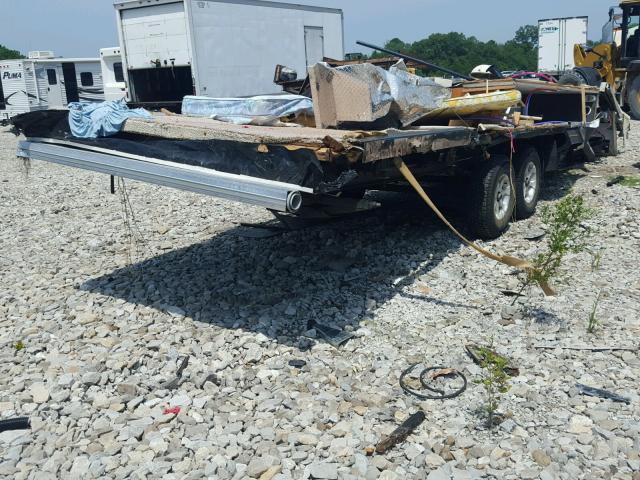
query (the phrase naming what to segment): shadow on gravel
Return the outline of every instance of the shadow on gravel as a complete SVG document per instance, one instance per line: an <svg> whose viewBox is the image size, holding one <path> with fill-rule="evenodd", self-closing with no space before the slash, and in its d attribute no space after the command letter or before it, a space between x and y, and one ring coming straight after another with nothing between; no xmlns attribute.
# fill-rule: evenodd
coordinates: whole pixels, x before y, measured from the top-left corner
<svg viewBox="0 0 640 480"><path fill-rule="evenodd" d="M279 342L298 346L310 320L340 328L356 328L375 311L437 265L448 253L458 250L460 243L418 199L411 195L398 195L399 199L376 211L332 223L261 239L241 237L243 227L235 227L206 241L160 255L87 282L80 288L181 315L185 314L197 321L263 333ZM458 307L475 308L467 305L451 304L427 296L416 295L423 301Z"/></svg>
<svg viewBox="0 0 640 480"><path fill-rule="evenodd" d="M147 306L225 328L239 328L264 334L282 343L299 346L306 342L303 337L311 321L342 329L356 329L378 309L397 295L450 308L477 309L472 305L444 301L427 293L413 291L408 288L437 265L450 253L459 250L461 243L441 223L414 193L392 194L379 192L379 200L385 205L378 210L267 238L247 238L247 227L234 227L204 242L162 254L84 283L80 288L125 300L130 303ZM578 179L587 174L574 171L552 174L546 177L543 199L552 200L563 197ZM455 225L464 225L464 195L451 195L452 189L447 196L435 199ZM540 312L535 320L541 323L555 323Z"/></svg>
<svg viewBox="0 0 640 480"><path fill-rule="evenodd" d="M577 168L570 171L545 173L544 186L539 199L548 201L559 200L568 194L571 189L579 179L589 174L588 171L577 173L580 166L575 167ZM587 167L589 164L585 164Z"/></svg>

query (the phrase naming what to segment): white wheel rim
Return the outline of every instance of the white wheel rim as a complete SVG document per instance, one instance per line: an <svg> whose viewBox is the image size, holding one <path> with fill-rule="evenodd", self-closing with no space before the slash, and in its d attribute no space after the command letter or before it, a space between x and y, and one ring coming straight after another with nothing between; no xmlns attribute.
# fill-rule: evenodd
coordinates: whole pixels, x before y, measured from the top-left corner
<svg viewBox="0 0 640 480"><path fill-rule="evenodd" d="M497 220L502 220L510 213L509 210L511 203L511 186L509 176L504 173L498 180L495 196L494 207L494 214Z"/></svg>
<svg viewBox="0 0 640 480"><path fill-rule="evenodd" d="M537 167L533 162L529 162L525 168L523 186L523 196L526 203L529 204L533 202L537 193L538 184L537 173Z"/></svg>

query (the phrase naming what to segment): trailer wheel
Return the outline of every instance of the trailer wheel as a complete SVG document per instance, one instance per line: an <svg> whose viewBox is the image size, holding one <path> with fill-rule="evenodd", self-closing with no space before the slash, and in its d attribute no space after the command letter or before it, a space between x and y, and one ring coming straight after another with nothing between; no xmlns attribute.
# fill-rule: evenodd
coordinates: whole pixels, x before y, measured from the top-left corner
<svg viewBox="0 0 640 480"><path fill-rule="evenodd" d="M634 78L633 78L627 88L627 99L630 110L631 116L636 120L640 120L640 75L638 75Z"/></svg>
<svg viewBox="0 0 640 480"><path fill-rule="evenodd" d="M513 213L515 201L509 169L508 159L504 156L496 156L484 166L474 173L472 180L472 192L469 223L474 234L483 239L493 239L498 237L507 229Z"/></svg>
<svg viewBox="0 0 640 480"><path fill-rule="evenodd" d="M563 74L559 79L558 83L561 85L566 85L579 86L586 83L584 78L580 75L574 71L570 71Z"/></svg>
<svg viewBox="0 0 640 480"><path fill-rule="evenodd" d="M595 68L587 67L576 67L576 68L562 75L559 80L559 84L564 85L568 85L579 86L584 84L592 86L599 86L602 81L601 74Z"/></svg>
<svg viewBox="0 0 640 480"><path fill-rule="evenodd" d="M515 184L516 198L515 215L516 219L525 219L530 217L535 213L541 190L542 182L542 164L538 153L535 148L530 147L523 150L516 158L514 162L515 174Z"/></svg>

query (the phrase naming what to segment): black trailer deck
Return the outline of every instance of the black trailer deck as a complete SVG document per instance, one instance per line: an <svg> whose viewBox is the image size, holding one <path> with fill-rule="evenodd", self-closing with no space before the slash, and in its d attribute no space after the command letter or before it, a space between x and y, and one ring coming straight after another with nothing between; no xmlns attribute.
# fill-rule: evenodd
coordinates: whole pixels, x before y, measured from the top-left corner
<svg viewBox="0 0 640 480"><path fill-rule="evenodd" d="M233 125L208 119L169 115L156 116L153 120L128 120L122 132L112 137L92 139L74 139L69 130L66 111L43 111L25 114L13 119L15 129L28 138L19 145L18 156L61 164L254 204L285 212L298 213L306 207L316 208L330 197L332 205L338 199L372 188L380 189L404 181L393 160L401 157L419 179L449 176L468 176L481 182L488 163L507 161L512 154L534 148L538 154L540 171L558 167L566 155L588 143L588 129L581 124L558 122L510 128L497 125L459 126L431 126L400 130L368 131L328 130L305 127L274 127Z"/></svg>

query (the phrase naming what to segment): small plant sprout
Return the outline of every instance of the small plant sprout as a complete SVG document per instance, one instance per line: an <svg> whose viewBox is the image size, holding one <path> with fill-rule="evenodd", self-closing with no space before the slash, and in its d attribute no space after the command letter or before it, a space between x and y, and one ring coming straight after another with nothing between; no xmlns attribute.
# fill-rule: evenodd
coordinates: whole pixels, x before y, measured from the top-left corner
<svg viewBox="0 0 640 480"><path fill-rule="evenodd" d="M601 251L590 251L592 258L591 268L592 272L595 272L600 270L602 258L603 256L603 251L599 250Z"/></svg>
<svg viewBox="0 0 640 480"><path fill-rule="evenodd" d="M597 315L597 311L602 292L599 292L594 302L592 309L588 318L587 331L590 335L591 334L595 333L596 328L600 325L600 322Z"/></svg>
<svg viewBox="0 0 640 480"><path fill-rule="evenodd" d="M504 357L493 352L493 339L488 347L480 347L479 351L479 355L481 359L481 365L483 372L481 379L476 382L482 385L484 389L486 398L485 399L484 409L487 414L489 428L493 428L496 415L499 407L501 395L507 392L510 388L508 381L509 377L506 371L508 364L508 360Z"/></svg>
<svg viewBox="0 0 640 480"><path fill-rule="evenodd" d="M588 235L580 225L586 220L592 216L592 210L587 207L582 196L570 194L552 206L545 206L542 210L541 218L546 227L547 232L546 239L546 249L537 255L532 262L534 268L528 270L522 282L520 292L521 293L532 284L548 285L550 281L557 278L566 255L570 253L578 253L586 250Z"/></svg>
<svg viewBox="0 0 640 480"><path fill-rule="evenodd" d="M23 350L25 347L25 345L22 340L18 340L14 345L14 349L17 351Z"/></svg>
<svg viewBox="0 0 640 480"><path fill-rule="evenodd" d="M618 183L623 186L631 188L639 188L640 186L640 177L638 176L622 176L617 178L610 181L618 180L619 179Z"/></svg>

